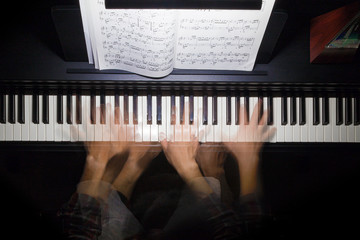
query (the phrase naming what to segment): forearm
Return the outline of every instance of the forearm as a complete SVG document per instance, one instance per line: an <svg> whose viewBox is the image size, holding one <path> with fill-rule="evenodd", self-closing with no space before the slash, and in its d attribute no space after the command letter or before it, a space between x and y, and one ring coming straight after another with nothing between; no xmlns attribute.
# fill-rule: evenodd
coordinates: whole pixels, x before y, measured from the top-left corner
<svg viewBox="0 0 360 240"><path fill-rule="evenodd" d="M237 156L236 158L238 163L239 169L240 183L241 191L240 195L242 196L253 193L255 192L257 185L258 166L259 160L259 156L256 154L249 154L251 155L241 156Z"/></svg>

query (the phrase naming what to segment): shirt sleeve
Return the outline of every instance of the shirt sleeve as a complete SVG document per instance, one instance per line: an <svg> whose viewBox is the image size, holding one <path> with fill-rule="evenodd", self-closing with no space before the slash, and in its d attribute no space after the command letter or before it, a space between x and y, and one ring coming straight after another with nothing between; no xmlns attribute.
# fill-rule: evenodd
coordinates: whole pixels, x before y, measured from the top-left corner
<svg viewBox="0 0 360 240"><path fill-rule="evenodd" d="M69 202L67 203L59 210L58 215L61 219L63 224L63 231L65 236L69 239L83 239L90 240L97 239L101 234L101 215L100 202L94 198L88 195L84 194L74 193L71 198Z"/></svg>

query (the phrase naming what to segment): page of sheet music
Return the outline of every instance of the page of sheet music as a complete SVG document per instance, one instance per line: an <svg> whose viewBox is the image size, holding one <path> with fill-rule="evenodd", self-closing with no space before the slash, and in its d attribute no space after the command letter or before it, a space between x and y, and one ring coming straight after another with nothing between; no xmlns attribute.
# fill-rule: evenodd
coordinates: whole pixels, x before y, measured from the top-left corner
<svg viewBox="0 0 360 240"><path fill-rule="evenodd" d="M275 2L275 0L263 0L262 10L185 10L179 11L178 20L177 39L175 63L175 68L188 69L206 69L229 70L239 70L250 71L253 69L260 45Z"/></svg>
<svg viewBox="0 0 360 240"><path fill-rule="evenodd" d="M159 77L167 75L173 70L174 56L176 21L176 15L173 10L145 10L133 9L123 10L117 9L113 10L109 9L105 9L104 0L92 0L90 4L92 14L93 28L93 36L96 40L96 46L97 58L99 69L120 69L152 77Z"/></svg>

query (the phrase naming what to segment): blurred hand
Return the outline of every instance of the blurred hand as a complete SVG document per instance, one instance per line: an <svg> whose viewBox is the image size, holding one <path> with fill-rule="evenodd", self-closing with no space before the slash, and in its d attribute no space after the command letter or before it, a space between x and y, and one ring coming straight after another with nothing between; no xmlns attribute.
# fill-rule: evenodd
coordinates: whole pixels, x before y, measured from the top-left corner
<svg viewBox="0 0 360 240"><path fill-rule="evenodd" d="M200 148L198 152L197 153L196 160L205 177L213 177L219 179L224 173L224 163L227 156L227 155L223 148L216 145L210 144L208 142L208 144L200 146Z"/></svg>
<svg viewBox="0 0 360 240"><path fill-rule="evenodd" d="M259 109L262 105L262 101L260 101L255 105L253 113L250 119L250 121L247 126L243 120L239 126L239 130L235 136L239 139L244 139L244 142L236 142L235 139L232 141L224 143L229 152L233 154L237 161L239 168L241 187L241 191L243 195L250 193L254 191L256 186L257 172L259 160L259 154L262 148L264 141L273 136L276 130L275 128L270 128L266 124L267 115L267 111L264 112L259 122ZM247 113L243 106L242 106L239 112L244 114L244 119L247 119Z"/></svg>

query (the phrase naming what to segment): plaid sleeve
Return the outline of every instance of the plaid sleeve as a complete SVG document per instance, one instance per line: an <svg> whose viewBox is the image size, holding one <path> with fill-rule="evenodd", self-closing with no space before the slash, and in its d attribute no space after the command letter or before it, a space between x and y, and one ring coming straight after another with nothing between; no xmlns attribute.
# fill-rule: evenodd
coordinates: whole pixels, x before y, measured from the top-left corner
<svg viewBox="0 0 360 240"><path fill-rule="evenodd" d="M208 222L211 225L213 233L213 239L237 239L241 236L242 230L240 226L240 223L234 211L228 208L224 205L220 203L219 197L215 194L212 194L202 200L202 205L206 208L209 215Z"/></svg>
<svg viewBox="0 0 360 240"><path fill-rule="evenodd" d="M82 194L74 193L71 198L70 201L66 204L59 210L58 215L62 220L63 226L63 231L65 235L68 239L83 239L89 240L96 239L100 236L101 232L101 214L100 203L94 198L86 194Z"/></svg>

